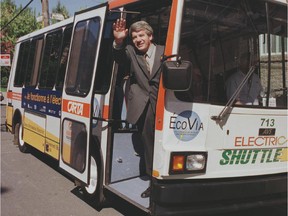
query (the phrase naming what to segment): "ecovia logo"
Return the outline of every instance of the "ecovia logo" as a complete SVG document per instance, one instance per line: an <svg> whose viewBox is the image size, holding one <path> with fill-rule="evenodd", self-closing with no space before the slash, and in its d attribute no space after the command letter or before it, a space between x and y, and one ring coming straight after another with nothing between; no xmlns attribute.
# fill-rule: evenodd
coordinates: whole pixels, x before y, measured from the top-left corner
<svg viewBox="0 0 288 216"><path fill-rule="evenodd" d="M170 123L169 125L170 129L173 129L175 135L179 140L184 141L189 141L193 139L199 134L200 130L203 130L203 123L202 123L198 114L192 111L183 111L177 116L171 116L170 119Z"/></svg>

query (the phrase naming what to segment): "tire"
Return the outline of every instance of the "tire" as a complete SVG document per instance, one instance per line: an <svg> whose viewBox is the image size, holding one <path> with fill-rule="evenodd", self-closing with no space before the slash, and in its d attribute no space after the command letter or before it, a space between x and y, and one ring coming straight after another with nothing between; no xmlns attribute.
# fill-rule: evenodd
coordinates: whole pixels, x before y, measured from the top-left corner
<svg viewBox="0 0 288 216"><path fill-rule="evenodd" d="M96 158L95 153L91 153L90 156L90 165L89 163L90 170L90 174L89 185L87 186L82 186L82 190L84 193L85 197L92 201L96 201L97 202L99 201L100 185L100 163L98 159Z"/></svg>
<svg viewBox="0 0 288 216"><path fill-rule="evenodd" d="M14 140L14 144L17 145L18 145L19 150L23 153L27 153L28 151L28 146L24 141L22 138L23 133L22 130L23 130L22 125L21 123L17 123L15 126Z"/></svg>

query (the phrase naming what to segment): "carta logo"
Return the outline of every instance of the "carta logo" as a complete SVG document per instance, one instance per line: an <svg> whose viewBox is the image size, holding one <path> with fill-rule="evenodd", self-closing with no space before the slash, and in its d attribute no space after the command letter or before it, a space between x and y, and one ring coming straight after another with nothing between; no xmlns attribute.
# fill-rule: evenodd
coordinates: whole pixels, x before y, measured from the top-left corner
<svg viewBox="0 0 288 216"><path fill-rule="evenodd" d="M69 101L68 104L68 109L67 109L69 113L71 113L79 115L81 115L82 117L83 113L83 105L82 103L72 102L74 101Z"/></svg>
<svg viewBox="0 0 288 216"><path fill-rule="evenodd" d="M184 111L179 114L180 115L172 116L171 115L170 120L169 127L171 129L173 129L175 135L179 140L184 141L189 141L193 139L199 134L200 130L203 130L203 123L202 123L198 114L192 111Z"/></svg>

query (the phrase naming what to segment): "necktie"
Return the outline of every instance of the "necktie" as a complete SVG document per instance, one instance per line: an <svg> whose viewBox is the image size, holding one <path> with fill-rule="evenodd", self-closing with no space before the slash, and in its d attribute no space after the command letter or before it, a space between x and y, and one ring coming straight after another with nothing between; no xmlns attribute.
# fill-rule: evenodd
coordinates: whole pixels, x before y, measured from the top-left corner
<svg viewBox="0 0 288 216"><path fill-rule="evenodd" d="M146 53L144 56L144 61L146 65L147 69L149 73L150 76L150 67L147 57L148 59L148 55Z"/></svg>

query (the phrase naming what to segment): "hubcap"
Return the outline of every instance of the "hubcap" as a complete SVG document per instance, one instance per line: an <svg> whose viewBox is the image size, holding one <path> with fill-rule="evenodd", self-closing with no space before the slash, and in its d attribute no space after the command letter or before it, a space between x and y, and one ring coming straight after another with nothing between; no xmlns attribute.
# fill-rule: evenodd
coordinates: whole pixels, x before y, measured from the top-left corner
<svg viewBox="0 0 288 216"><path fill-rule="evenodd" d="M24 141L22 137L22 125L20 125L19 129L19 133L18 137L20 146L23 146L24 145Z"/></svg>
<svg viewBox="0 0 288 216"><path fill-rule="evenodd" d="M96 191L98 180L97 165L95 160L94 157L91 157L90 168L90 175L89 184L86 188L86 189L89 194L93 194Z"/></svg>

